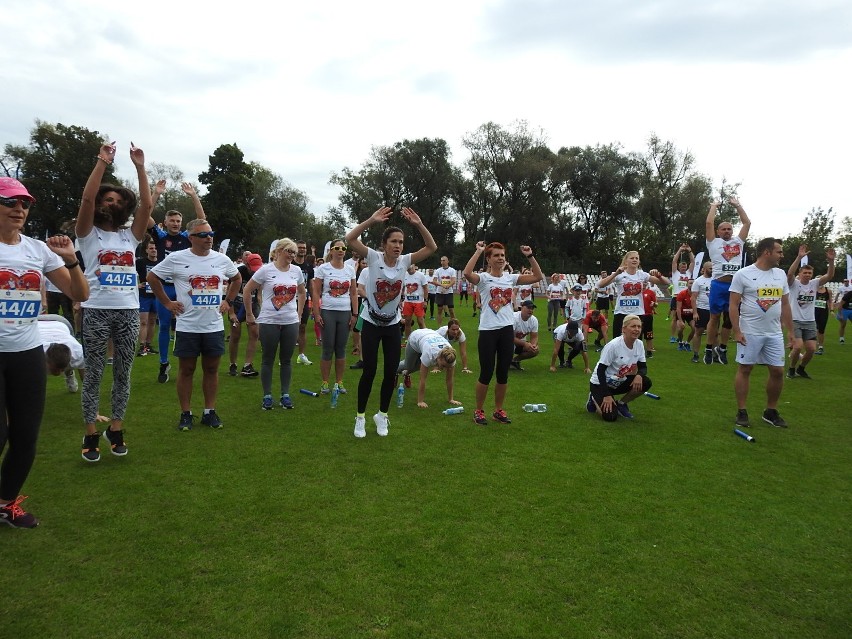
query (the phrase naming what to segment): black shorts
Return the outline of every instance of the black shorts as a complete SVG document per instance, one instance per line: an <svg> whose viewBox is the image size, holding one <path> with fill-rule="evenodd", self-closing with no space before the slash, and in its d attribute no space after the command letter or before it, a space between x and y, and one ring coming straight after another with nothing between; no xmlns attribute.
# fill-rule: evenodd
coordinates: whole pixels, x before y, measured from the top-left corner
<svg viewBox="0 0 852 639"><path fill-rule="evenodd" d="M596 310L604 311L608 311L610 307L610 297L604 297L602 298L596 298L595 302Z"/></svg>
<svg viewBox="0 0 852 639"><path fill-rule="evenodd" d="M454 308L454 293L437 293L435 296L435 306L443 307Z"/></svg>
<svg viewBox="0 0 852 639"><path fill-rule="evenodd" d="M220 357L225 353L224 330L208 333L200 333L176 331L173 353L177 358L197 358L199 355L207 357Z"/></svg>
<svg viewBox="0 0 852 639"><path fill-rule="evenodd" d="M641 315L640 317L642 325L642 330L643 340L653 340L654 336L653 328L653 324L654 314L648 314L646 315Z"/></svg>
<svg viewBox="0 0 852 639"><path fill-rule="evenodd" d="M697 310L698 314L696 321L696 328L702 329L706 328L709 322L710 318L710 310L698 308Z"/></svg>

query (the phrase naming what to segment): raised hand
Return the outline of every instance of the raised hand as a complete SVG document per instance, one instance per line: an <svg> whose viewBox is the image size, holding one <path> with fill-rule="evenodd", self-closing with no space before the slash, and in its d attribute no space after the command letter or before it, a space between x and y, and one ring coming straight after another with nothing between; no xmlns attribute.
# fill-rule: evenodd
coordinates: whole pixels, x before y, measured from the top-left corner
<svg viewBox="0 0 852 639"><path fill-rule="evenodd" d="M131 160L135 166L140 167L144 167L145 162L144 153L141 149L137 147L131 142L130 150L130 154Z"/></svg>
<svg viewBox="0 0 852 639"><path fill-rule="evenodd" d="M191 196L196 194L196 192L194 188L191 184L187 182L183 182L182 184L181 182L181 188L184 193Z"/></svg>
<svg viewBox="0 0 852 639"><path fill-rule="evenodd" d="M422 223L421 219L415 211L409 207L404 207L401 212L404 218L409 221L413 225L418 225Z"/></svg>

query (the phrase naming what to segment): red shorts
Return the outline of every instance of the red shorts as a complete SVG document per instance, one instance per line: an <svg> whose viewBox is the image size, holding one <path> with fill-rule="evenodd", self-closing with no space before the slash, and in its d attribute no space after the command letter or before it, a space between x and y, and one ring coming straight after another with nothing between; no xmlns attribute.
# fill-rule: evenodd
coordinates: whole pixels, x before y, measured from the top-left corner
<svg viewBox="0 0 852 639"><path fill-rule="evenodd" d="M421 302L403 302L402 316L407 317L414 316L420 318L425 317L425 304Z"/></svg>

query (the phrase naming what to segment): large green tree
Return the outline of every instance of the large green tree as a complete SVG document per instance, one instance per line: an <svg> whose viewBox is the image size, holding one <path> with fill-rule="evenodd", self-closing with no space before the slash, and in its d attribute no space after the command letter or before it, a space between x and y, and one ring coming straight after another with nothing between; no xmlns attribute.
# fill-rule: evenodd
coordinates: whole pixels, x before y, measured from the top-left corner
<svg viewBox="0 0 852 639"><path fill-rule="evenodd" d="M207 193L201 197L208 220L217 233L217 240L230 239L232 248L238 249L244 245L254 232L256 219L251 210L251 203L254 195L253 170L252 166L244 160L244 154L235 143L220 145L209 158L209 169L198 176L201 183L207 186Z"/></svg>
<svg viewBox="0 0 852 639"><path fill-rule="evenodd" d="M7 144L4 149L5 155L2 168L6 175L17 176L27 187L37 200L28 218L28 234L41 237L58 232L63 224L76 216L82 192L99 150L105 139L99 132L76 126L67 126L61 123L52 124L36 120L28 145L17 145ZM116 182L113 166L107 166L104 178L105 182ZM117 156L117 161L123 161L122 156Z"/></svg>
<svg viewBox="0 0 852 639"><path fill-rule="evenodd" d="M358 170L344 168L341 172L332 175L331 182L342 189L337 205L332 211L333 218L339 220L343 218L355 223L365 220L380 206L388 206L397 210L407 206L416 210L442 251L448 252L452 260L457 229L451 214L451 200L457 177L456 171L451 163L449 147L444 140L423 138L398 142L390 146L373 147L368 158ZM407 250L415 251L422 246L422 237L400 216L393 216L391 223L400 226L406 232ZM369 242L374 245L379 244L382 228L371 228L365 233Z"/></svg>

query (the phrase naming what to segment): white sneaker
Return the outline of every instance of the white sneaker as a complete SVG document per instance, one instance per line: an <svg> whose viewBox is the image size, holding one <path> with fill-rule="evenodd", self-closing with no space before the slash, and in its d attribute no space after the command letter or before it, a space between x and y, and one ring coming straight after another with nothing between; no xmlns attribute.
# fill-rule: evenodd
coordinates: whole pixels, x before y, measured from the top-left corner
<svg viewBox="0 0 852 639"><path fill-rule="evenodd" d="M354 432L354 436L358 438L362 438L366 437L366 430L365 426L366 422L364 417L356 416Z"/></svg>
<svg viewBox="0 0 852 639"><path fill-rule="evenodd" d="M304 353L298 356L297 361L298 364L309 365L313 364L312 363L307 357Z"/></svg>
<svg viewBox="0 0 852 639"><path fill-rule="evenodd" d="M377 413L372 417L376 426L378 435L383 437L388 435L389 421L387 417Z"/></svg>
<svg viewBox="0 0 852 639"><path fill-rule="evenodd" d="M72 374L70 376L66 376L65 379L66 387L70 393L75 393L79 390L78 382L72 370Z"/></svg>

